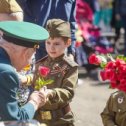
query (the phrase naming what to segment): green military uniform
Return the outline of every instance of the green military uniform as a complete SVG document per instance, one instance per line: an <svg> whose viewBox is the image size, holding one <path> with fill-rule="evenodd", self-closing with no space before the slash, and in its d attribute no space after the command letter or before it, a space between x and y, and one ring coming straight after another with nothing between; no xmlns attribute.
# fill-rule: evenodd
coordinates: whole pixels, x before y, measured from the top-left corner
<svg viewBox="0 0 126 126"><path fill-rule="evenodd" d="M40 123L38 121L34 120L26 120L24 121L0 121L0 126L40 126ZM47 126L43 124L42 124L41 126Z"/></svg>
<svg viewBox="0 0 126 126"><path fill-rule="evenodd" d="M36 119L41 122L45 122L49 126L73 126L73 114L71 110L70 109L69 103L70 103L74 95L74 90L77 82L78 76L78 70L77 66L78 66L73 60L68 57L64 55L61 56L55 59L52 59L52 58L48 56L38 62L37 65L36 70L38 70L38 67L41 66L45 66L49 68L50 68L51 71L50 72L46 79L51 79L55 81L51 84L47 85L48 90L49 89L53 89L53 97L49 99L49 101L41 108L37 111L35 118ZM35 80L38 78L39 74L37 73L36 72ZM44 114L48 113L47 116Z"/></svg>
<svg viewBox="0 0 126 126"><path fill-rule="evenodd" d="M64 54L61 54L61 55L55 58L50 58L52 57L48 56L37 62L36 67L36 73L34 79L35 80L40 77L38 70L39 66L44 66L49 68L50 70L49 74L46 77L47 81L48 80L50 79L54 81L51 84L47 85L47 88L52 90L51 97L49 97L49 98L45 105L36 112L35 119L36 119L42 123L44 123L43 122L49 126L73 126L74 124L73 125L74 120L72 111L71 111L69 103L71 102L73 97L74 97L74 89L75 89L78 77L78 66L76 62L72 59ZM70 32L70 28L69 23L60 19L52 19L47 22L47 30L49 31L50 37L55 39L56 38L58 37L65 38L69 39L71 34ZM35 84L34 81L33 84Z"/></svg>
<svg viewBox="0 0 126 126"><path fill-rule="evenodd" d="M104 126L126 126L126 93L121 91L116 91L118 92L113 93L110 97L104 110L101 114L102 119Z"/></svg>
<svg viewBox="0 0 126 126"><path fill-rule="evenodd" d="M11 57L4 47L0 46L0 121L4 121L23 120L27 120L32 119L35 113L35 109L33 105L29 102L27 102L24 106L20 107L18 104L16 94L16 92L19 87L19 79L14 67L14 63L12 66L12 59ZM3 36L1 37L5 40L9 43L13 43L13 46L16 45L22 46L28 48L36 48L37 45L41 42L49 37L49 35L47 31L43 28L37 25L30 23L26 22L10 21L6 21L4 22L0 22L0 29L3 33ZM2 41L2 39L1 38L1 43Z"/></svg>

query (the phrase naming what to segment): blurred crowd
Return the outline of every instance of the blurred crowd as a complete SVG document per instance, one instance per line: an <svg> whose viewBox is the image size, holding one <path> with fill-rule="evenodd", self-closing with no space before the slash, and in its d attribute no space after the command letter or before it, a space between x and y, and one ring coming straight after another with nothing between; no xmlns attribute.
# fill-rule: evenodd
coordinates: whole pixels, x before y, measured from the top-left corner
<svg viewBox="0 0 126 126"><path fill-rule="evenodd" d="M110 53L114 54L118 54L120 53L116 48L116 46L115 46L118 41L120 36L121 30L122 28L125 32L126 26L126 21L125 23L126 17L126 11L125 13L126 1L124 0L77 0L76 3L76 16L77 28L76 37L77 41L76 42L76 60L80 66L84 66L88 72L97 67L88 63L88 58L91 53L104 54ZM122 52L121 52L124 56L126 52L126 38L125 40L126 35L124 31L124 48ZM113 43L111 43L111 39L113 39Z"/></svg>

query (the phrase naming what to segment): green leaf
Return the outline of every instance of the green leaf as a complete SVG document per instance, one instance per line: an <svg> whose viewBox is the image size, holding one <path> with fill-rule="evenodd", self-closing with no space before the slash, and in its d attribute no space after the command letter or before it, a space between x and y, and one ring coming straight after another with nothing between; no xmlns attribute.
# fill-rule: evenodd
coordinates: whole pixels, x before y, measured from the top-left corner
<svg viewBox="0 0 126 126"><path fill-rule="evenodd" d="M44 80L44 79L39 77L36 81L35 84L35 89L38 90L44 86L50 84L54 82L55 81L50 79L48 80Z"/></svg>
<svg viewBox="0 0 126 126"><path fill-rule="evenodd" d="M117 58L120 59L124 59L124 55L118 55Z"/></svg>
<svg viewBox="0 0 126 126"><path fill-rule="evenodd" d="M126 58L125 56L123 60L126 62Z"/></svg>
<svg viewBox="0 0 126 126"><path fill-rule="evenodd" d="M126 62L126 57L123 55L119 55L115 58L118 59L122 60Z"/></svg>
<svg viewBox="0 0 126 126"><path fill-rule="evenodd" d="M38 90L40 89L38 85L35 85L35 89Z"/></svg>
<svg viewBox="0 0 126 126"><path fill-rule="evenodd" d="M101 68L104 68L106 65L106 63L102 62L100 65Z"/></svg>

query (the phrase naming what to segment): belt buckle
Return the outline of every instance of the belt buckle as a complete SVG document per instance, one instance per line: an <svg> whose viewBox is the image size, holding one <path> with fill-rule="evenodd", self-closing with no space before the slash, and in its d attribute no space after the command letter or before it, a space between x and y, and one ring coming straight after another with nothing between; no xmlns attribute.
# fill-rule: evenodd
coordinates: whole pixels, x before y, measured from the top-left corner
<svg viewBox="0 0 126 126"><path fill-rule="evenodd" d="M52 118L51 112L49 111L40 111L41 117L43 120L51 120Z"/></svg>

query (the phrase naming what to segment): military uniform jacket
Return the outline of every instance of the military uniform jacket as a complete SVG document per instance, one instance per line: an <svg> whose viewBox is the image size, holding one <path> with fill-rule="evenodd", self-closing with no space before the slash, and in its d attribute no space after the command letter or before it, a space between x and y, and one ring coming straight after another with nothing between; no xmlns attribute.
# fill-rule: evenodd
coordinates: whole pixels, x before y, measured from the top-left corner
<svg viewBox="0 0 126 126"><path fill-rule="evenodd" d="M34 115L35 112L34 107L31 103L28 103L20 108L18 105L16 98L16 92L19 87L19 82L18 77L15 71L14 67L12 67L11 62L8 55L7 54L4 49L0 48L0 121L19 120L23 120L32 119Z"/></svg>
<svg viewBox="0 0 126 126"><path fill-rule="evenodd" d="M101 114L102 119L104 126L126 126L126 93L121 91L116 91L118 92L113 93L110 97L104 110Z"/></svg>
<svg viewBox="0 0 126 126"><path fill-rule="evenodd" d="M48 76L47 75L47 79L51 79L55 81L47 86L48 89L53 89L54 91L53 98L48 101L41 109L42 110L54 110L59 109L63 107L69 103L72 99L74 95L74 90L77 82L78 76L78 65L72 60L66 56L64 55L61 56L53 60L48 56L45 58L39 61L36 66L37 66L36 69L37 72L39 66L45 66L49 68L51 70ZM36 74L36 75L34 79L37 79L38 76L36 71Z"/></svg>

